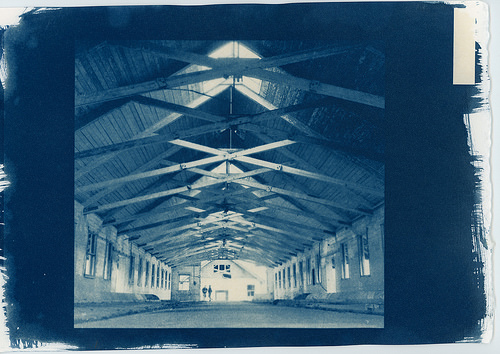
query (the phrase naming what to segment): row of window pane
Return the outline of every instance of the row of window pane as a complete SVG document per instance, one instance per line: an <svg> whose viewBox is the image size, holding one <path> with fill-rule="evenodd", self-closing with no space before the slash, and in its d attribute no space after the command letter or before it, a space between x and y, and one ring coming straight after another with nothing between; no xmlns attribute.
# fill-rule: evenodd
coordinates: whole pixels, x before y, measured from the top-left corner
<svg viewBox="0 0 500 354"><path fill-rule="evenodd" d="M97 234L95 233L89 232L87 242L84 269L84 276L89 277L95 277L96 273L97 247ZM171 274L166 270L160 268L162 266L153 264L151 268L151 279L150 286L155 288L155 282L157 288L161 288L170 290L171 278ZM114 248L112 242L107 242L106 245L104 256L103 279L107 280L111 279ZM135 278L135 256L130 256L129 271L129 284L133 286ZM143 260L139 257L137 285L142 287L143 264ZM146 282L145 286L148 286L150 262L146 260L145 280ZM155 268L156 270L156 278L155 275Z"/></svg>
<svg viewBox="0 0 500 354"><path fill-rule="evenodd" d="M370 255L368 241L368 231L363 235L357 236L360 274L362 276L370 276ZM296 265L294 262L291 267L283 268L282 271L275 273L275 288L291 288L291 278L293 278L293 287L297 287L297 282ZM342 279L346 279L350 278L350 263L349 248L347 243L341 243L341 254L342 260L341 275ZM320 267L318 267L317 274L315 268L311 266L311 258L306 258L306 277L308 284L316 285L316 277L321 278L321 274L319 272ZM303 262L299 262L299 268L300 284L303 284ZM335 268L335 258L332 256L332 268ZM317 265L321 264L319 254L316 263ZM291 276L291 270L293 277Z"/></svg>

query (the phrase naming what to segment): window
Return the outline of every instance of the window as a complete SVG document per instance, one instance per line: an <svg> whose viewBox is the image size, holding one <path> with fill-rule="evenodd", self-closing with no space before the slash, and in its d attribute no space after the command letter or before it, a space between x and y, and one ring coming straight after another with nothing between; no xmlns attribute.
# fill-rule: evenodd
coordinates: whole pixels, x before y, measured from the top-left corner
<svg viewBox="0 0 500 354"><path fill-rule="evenodd" d="M156 276L156 287L159 288L160 286L160 265L158 264L156 268L157 269Z"/></svg>
<svg viewBox="0 0 500 354"><path fill-rule="evenodd" d="M292 267L293 276L294 284L295 289L297 286L297 279L296 268L296 264L294 263Z"/></svg>
<svg viewBox="0 0 500 354"><path fill-rule="evenodd" d="M137 284L138 286L142 286L142 278L143 266L143 262L142 258L139 257L138 270L138 277Z"/></svg>
<svg viewBox="0 0 500 354"><path fill-rule="evenodd" d="M130 258L129 275L129 285L133 285L134 283L135 261L135 257L131 255Z"/></svg>
<svg viewBox="0 0 500 354"><path fill-rule="evenodd" d="M230 264L215 264L214 267L214 273L216 273L220 271L223 272L230 273Z"/></svg>
<svg viewBox="0 0 500 354"><path fill-rule="evenodd" d="M299 269L300 281L300 285L301 287L304 283L303 270L303 262L301 262L303 261L299 262Z"/></svg>
<svg viewBox="0 0 500 354"><path fill-rule="evenodd" d="M111 242L107 242L106 247L104 261L104 265L103 278L106 280L111 280L112 266L113 246Z"/></svg>
<svg viewBox="0 0 500 354"><path fill-rule="evenodd" d="M310 284L311 282L310 274L311 270L311 260L312 259L308 258L306 260L306 278L307 284Z"/></svg>
<svg viewBox="0 0 500 354"><path fill-rule="evenodd" d="M290 267L288 267L287 270L287 276L288 284L288 288L291 288L291 274Z"/></svg>
<svg viewBox="0 0 500 354"><path fill-rule="evenodd" d="M278 286L278 276L276 272L275 274L275 287L277 290Z"/></svg>
<svg viewBox="0 0 500 354"><path fill-rule="evenodd" d="M349 272L349 259L348 248L347 244L343 243L341 246L342 254L342 279L347 279L350 277Z"/></svg>
<svg viewBox="0 0 500 354"><path fill-rule="evenodd" d="M249 284L248 286L247 284L247 296L252 296L253 298L255 291L255 285L253 285Z"/></svg>
<svg viewBox="0 0 500 354"><path fill-rule="evenodd" d="M97 234L93 233L89 233L87 242L86 251L86 255L84 269L84 276L89 277L95 277L96 265L96 252Z"/></svg>
<svg viewBox="0 0 500 354"><path fill-rule="evenodd" d="M317 270L317 282L320 283L322 282L321 275L321 257L320 253L318 253L317 258L316 268Z"/></svg>
<svg viewBox="0 0 500 354"><path fill-rule="evenodd" d="M282 285L281 276L281 271L278 272L279 280L279 287L281 290Z"/></svg>
<svg viewBox="0 0 500 354"><path fill-rule="evenodd" d="M151 282L150 284L151 288L154 288L155 282L155 264L152 264L151 277Z"/></svg>
<svg viewBox="0 0 500 354"><path fill-rule="evenodd" d="M312 281L312 285L315 285L316 283L315 273L315 269L313 267L312 269L312 273L311 277Z"/></svg>
<svg viewBox="0 0 500 354"><path fill-rule="evenodd" d="M370 267L368 237L368 229L367 232L363 235L359 235L358 238L358 247L360 267L360 275L363 276L369 276L370 274Z"/></svg>
<svg viewBox="0 0 500 354"><path fill-rule="evenodd" d="M168 273L168 290L172 289L171 288L171 273Z"/></svg>
<svg viewBox="0 0 500 354"><path fill-rule="evenodd" d="M286 287L286 280L285 280L286 278L285 267L282 271L283 285L284 290Z"/></svg>
<svg viewBox="0 0 500 354"><path fill-rule="evenodd" d="M161 275L161 284L160 288L164 289L164 278L165 272L162 268Z"/></svg>
<svg viewBox="0 0 500 354"><path fill-rule="evenodd" d="M190 280L190 275L179 275L179 290L182 291L187 291L189 290Z"/></svg>
<svg viewBox="0 0 500 354"><path fill-rule="evenodd" d="M149 261L146 261L145 279L145 287L149 286L148 285L149 279L148 281L149 277L150 263Z"/></svg>

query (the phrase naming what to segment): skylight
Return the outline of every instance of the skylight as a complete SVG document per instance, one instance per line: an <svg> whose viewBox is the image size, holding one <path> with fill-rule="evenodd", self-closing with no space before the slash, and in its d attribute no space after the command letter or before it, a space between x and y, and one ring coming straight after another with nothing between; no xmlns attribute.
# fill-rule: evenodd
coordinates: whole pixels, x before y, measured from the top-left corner
<svg viewBox="0 0 500 354"><path fill-rule="evenodd" d="M235 41L230 41L207 55L212 58L238 58L261 59L261 57L250 49L239 42ZM221 85L225 88L232 83L232 78L225 79L224 77L212 80L201 82L202 88L201 92L205 94ZM237 84L246 86L255 92L260 92L261 80L243 76ZM209 67L193 64L192 64L179 71L174 75L178 75L200 71L210 70ZM190 90L194 89L194 85L187 85ZM197 106L207 100L209 97L203 96L205 99L200 103Z"/></svg>

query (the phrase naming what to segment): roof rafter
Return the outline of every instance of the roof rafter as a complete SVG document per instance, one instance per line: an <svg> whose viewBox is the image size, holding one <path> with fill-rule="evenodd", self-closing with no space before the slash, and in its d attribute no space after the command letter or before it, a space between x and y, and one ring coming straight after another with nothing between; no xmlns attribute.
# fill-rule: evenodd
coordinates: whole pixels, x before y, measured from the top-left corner
<svg viewBox="0 0 500 354"><path fill-rule="evenodd" d="M295 143L294 141L284 140L283 141L275 142L254 147L232 153L230 153L217 149L221 154L211 157L180 164L159 169L135 174L131 174L127 176L113 179L76 188L76 192L81 192L94 190L104 188L115 185L119 183L125 183L145 178L148 178L161 175L180 171L194 167L201 166L221 161L232 160L239 157L279 148L285 146ZM266 168L266 172L271 170ZM210 148L204 147L205 150Z"/></svg>
<svg viewBox="0 0 500 354"><path fill-rule="evenodd" d="M144 172L154 167L166 158L178 152L182 148L178 146L173 146L161 153L154 158L150 160L146 163L138 167L130 172L130 174L135 174ZM87 199L83 202L83 206L86 208L92 205L97 202L101 199L120 188L123 185L117 184L106 188L93 195Z"/></svg>
<svg viewBox="0 0 500 354"><path fill-rule="evenodd" d="M283 164L274 163L246 156L238 156L233 159L250 164L268 168L271 169L282 172L296 175L317 180L328 183L334 184L341 187L352 189L380 197L384 197L384 192L373 188L371 188L349 181L331 177L321 173L307 171L287 166ZM198 144L180 140L175 143L181 146L212 154L221 155L225 154L226 152L213 148ZM283 146L290 145L295 142L287 139L282 141ZM273 144L277 144L280 142L276 142Z"/></svg>
<svg viewBox="0 0 500 354"><path fill-rule="evenodd" d="M255 175L268 172L271 170L265 168L234 175L222 179L206 181L196 183L185 186L172 189L147 195L132 198L98 206L88 211L89 212L99 212L112 209L126 205L173 195L174 195L191 190L204 188L210 186L222 183L230 182L234 181Z"/></svg>
<svg viewBox="0 0 500 354"><path fill-rule="evenodd" d="M257 67L261 68L281 66L294 63L345 53L360 46L341 46L317 48L307 49L266 58L213 58L209 56L180 50L169 47L153 44L155 43L145 43L138 48L127 46L121 46L129 49L133 49L141 51L145 51L183 62L212 68L238 65L244 67Z"/></svg>
<svg viewBox="0 0 500 354"><path fill-rule="evenodd" d="M305 168L305 169L319 174L323 174L324 173L320 170L309 161L304 159L298 155L287 148L282 149L278 150L279 153L288 158L294 161ZM372 209L371 205L365 198L354 192L350 191L351 196L356 199L360 201L360 203L366 205L367 208ZM273 139L264 134L256 133L251 133L254 135L261 141L264 143L268 143L273 141ZM360 166L359 164L354 162L358 166L362 168L366 171L371 175L379 179L379 174L370 169L365 169L364 166ZM339 155L338 151L333 153L337 155L344 160L344 155Z"/></svg>
<svg viewBox="0 0 500 354"><path fill-rule="evenodd" d="M160 129L170 124L184 115L177 113L171 113L156 123L150 126L132 137L132 139L138 139L148 137ZM111 160L121 152L117 151L113 153L90 162L85 166L78 169L75 173L75 180L77 180L94 169ZM218 85L205 93L208 95L216 96L227 88L228 80ZM200 96L190 102L187 106L191 108L197 107L209 99L207 96ZM227 84L223 84L227 82Z"/></svg>
<svg viewBox="0 0 500 354"><path fill-rule="evenodd" d="M168 217L171 213L176 211L185 209L186 211L190 207L196 208L205 207L209 203L213 203L219 200L235 195L239 195L248 193L247 190L242 189L235 191L221 193L220 195L204 198L200 198L195 201L184 201L180 203L173 205L168 206L168 210L166 211L162 210L162 211L156 209L151 211L133 215L124 218L120 218L115 220L106 220L103 225L116 225L140 219L147 218L153 216L162 217L160 218Z"/></svg>
<svg viewBox="0 0 500 354"><path fill-rule="evenodd" d="M229 66L227 60L219 60L205 56L200 56L193 53L186 53L183 60L197 60L199 63L204 62L203 66L214 67L210 70L206 70L158 78L154 80L119 87L102 91L88 95L78 96L75 99L75 106L77 107L85 105L99 103L144 93L161 89L177 87L234 75L243 75L251 69L278 66L334 54L338 54L339 50L336 47L322 51L315 50L308 52L302 52L297 55L287 54L254 61L240 58L234 58L233 62Z"/></svg>
<svg viewBox="0 0 500 354"><path fill-rule="evenodd" d="M371 215L371 212L363 210L351 208L341 204L325 199L318 197L313 196L302 193L291 191L281 188L262 184L255 182L244 180L237 180L233 183L238 183L243 185L252 187L264 190L270 192L286 195L297 198L329 206L354 213L358 214L367 215Z"/></svg>
<svg viewBox="0 0 500 354"><path fill-rule="evenodd" d="M337 98L353 102L367 105L382 109L385 109L385 101L384 97L375 95L360 91L323 83L319 81L310 80L297 77L287 74L261 69L251 69L243 71L243 75L271 82L287 85L307 91Z"/></svg>

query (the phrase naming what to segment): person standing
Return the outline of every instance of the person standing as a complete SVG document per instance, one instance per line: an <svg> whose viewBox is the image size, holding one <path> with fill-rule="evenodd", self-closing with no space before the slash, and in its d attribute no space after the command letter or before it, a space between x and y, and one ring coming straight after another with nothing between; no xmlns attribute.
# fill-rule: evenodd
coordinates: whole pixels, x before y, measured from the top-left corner
<svg viewBox="0 0 500 354"><path fill-rule="evenodd" d="M209 285L208 291L209 301L211 301L211 297L212 291L211 285Z"/></svg>
<svg viewBox="0 0 500 354"><path fill-rule="evenodd" d="M204 300L206 300L207 292L207 288L205 285L202 290L203 294Z"/></svg>

